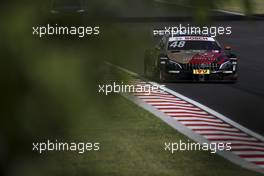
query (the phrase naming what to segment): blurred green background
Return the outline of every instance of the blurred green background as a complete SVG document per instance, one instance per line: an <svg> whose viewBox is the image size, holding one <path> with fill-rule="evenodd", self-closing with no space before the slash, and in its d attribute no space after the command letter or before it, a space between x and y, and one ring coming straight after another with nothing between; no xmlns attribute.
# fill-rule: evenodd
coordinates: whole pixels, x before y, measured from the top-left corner
<svg viewBox="0 0 264 176"><path fill-rule="evenodd" d="M27 1L2 1L0 14L1 24L0 34L1 58L1 95L0 116L2 121L0 126L0 149L1 175L19 176L56 175L212 175L223 174L258 175L233 165L218 156L211 156L207 153L201 152L182 153L175 157L162 153L162 141L177 139L187 139L146 112L121 97L117 95L105 96L98 94L98 85L113 80L128 80L123 74L104 65L104 59L120 65L134 65L134 67L142 67L137 63L133 62L133 58L143 52L152 42L148 27L142 32L134 25L124 22L119 23L114 20L120 18L133 17L178 15L183 16L189 13L182 8L167 11L167 5L154 4L149 0L139 1L118 0L112 1L85 1L85 7L86 11L83 15L51 14L51 1ZM220 0L170 1L182 5L195 5L195 9L192 14L196 23L208 23L210 13L206 9L213 9L221 7L249 14L262 12L262 8L254 8L260 1L241 0L234 2L234 0ZM81 155L70 152L64 152L50 153L42 155L32 152L32 142L40 142L49 139L71 141L100 142L102 147L100 152ZM92 36L81 39L77 37L58 37L52 36L41 38L32 35L32 27L46 24L83 25L101 26L101 36ZM190 170L187 166L191 162L198 163ZM214 167L218 164L222 165L215 170L208 171L208 168ZM207 158L212 158L216 162L211 163ZM139 28L144 28L145 24L141 22ZM226 5L231 2L232 6Z"/></svg>

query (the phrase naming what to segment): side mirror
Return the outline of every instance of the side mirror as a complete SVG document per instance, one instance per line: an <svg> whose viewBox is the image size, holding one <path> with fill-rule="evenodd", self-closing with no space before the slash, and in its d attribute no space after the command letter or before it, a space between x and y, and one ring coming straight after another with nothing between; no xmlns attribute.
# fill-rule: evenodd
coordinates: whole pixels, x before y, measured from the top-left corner
<svg viewBox="0 0 264 176"><path fill-rule="evenodd" d="M229 46L225 46L224 48L227 54L231 60L237 60L237 56L231 51L231 47Z"/></svg>
<svg viewBox="0 0 264 176"><path fill-rule="evenodd" d="M231 49L231 47L229 46L225 46L224 49L228 51L232 50Z"/></svg>

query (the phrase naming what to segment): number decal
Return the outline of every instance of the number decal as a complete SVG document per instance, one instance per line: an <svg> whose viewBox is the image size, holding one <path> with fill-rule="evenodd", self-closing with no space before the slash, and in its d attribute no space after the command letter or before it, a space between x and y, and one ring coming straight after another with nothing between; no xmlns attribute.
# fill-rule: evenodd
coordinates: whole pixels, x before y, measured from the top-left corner
<svg viewBox="0 0 264 176"><path fill-rule="evenodd" d="M184 41L179 41L178 43L178 47L182 48L183 47L184 47L186 42Z"/></svg>
<svg viewBox="0 0 264 176"><path fill-rule="evenodd" d="M170 44L170 47L175 48L177 47L178 42L176 41Z"/></svg>
<svg viewBox="0 0 264 176"><path fill-rule="evenodd" d="M176 41L172 43L171 42L170 47L177 48L177 47L180 48L184 47L186 42L187 41Z"/></svg>

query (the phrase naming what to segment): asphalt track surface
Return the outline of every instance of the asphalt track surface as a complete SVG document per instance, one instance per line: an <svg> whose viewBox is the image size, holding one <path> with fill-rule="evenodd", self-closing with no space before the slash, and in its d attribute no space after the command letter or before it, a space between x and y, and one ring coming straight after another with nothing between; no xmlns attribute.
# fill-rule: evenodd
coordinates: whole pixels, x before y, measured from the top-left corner
<svg viewBox="0 0 264 176"><path fill-rule="evenodd" d="M219 42L223 45L230 45L238 55L239 59L239 77L238 82L234 84L220 83L166 83L166 86L171 89L207 106L235 121L240 124L264 136L264 77L264 60L263 56L264 46L264 20L254 20L250 21L242 20L230 20L226 13L215 12L216 15L224 16L227 20L214 21L212 25L232 26L232 35L218 38ZM173 17L175 10L180 17L189 16L188 9L187 10L180 7L181 10L176 10L175 5L173 10L169 10L164 13L156 13L154 9L152 12L145 13L145 17L154 17L150 14L156 14L157 17L164 16ZM138 59L134 60L142 63L142 68L134 68L130 66L125 67L131 70L142 74L143 70L143 59L142 55L138 55ZM178 22L165 23L156 21L154 25L161 27L164 26L174 25ZM156 6L164 6L160 4L153 4L153 8L156 9ZM137 13L136 17L137 17L143 14ZM163 7L159 10L164 12L163 8ZM148 22L149 27L153 25ZM131 17L131 15L127 15L127 16Z"/></svg>

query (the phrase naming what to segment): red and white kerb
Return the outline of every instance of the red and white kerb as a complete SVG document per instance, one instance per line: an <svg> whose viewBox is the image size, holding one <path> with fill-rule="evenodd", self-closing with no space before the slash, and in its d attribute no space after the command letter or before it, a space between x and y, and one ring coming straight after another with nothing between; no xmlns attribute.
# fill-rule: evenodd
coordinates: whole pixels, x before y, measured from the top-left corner
<svg viewBox="0 0 264 176"><path fill-rule="evenodd" d="M260 167L260 168L264 168L264 142L252 136L217 117L194 105L180 98L165 91L161 90L157 90L153 92L146 92L134 93L135 96L142 100L146 103L150 105L169 116L193 131L193 132L197 133L211 142L222 143L231 143L231 152L241 158ZM136 84L143 86L150 83L140 82Z"/></svg>

